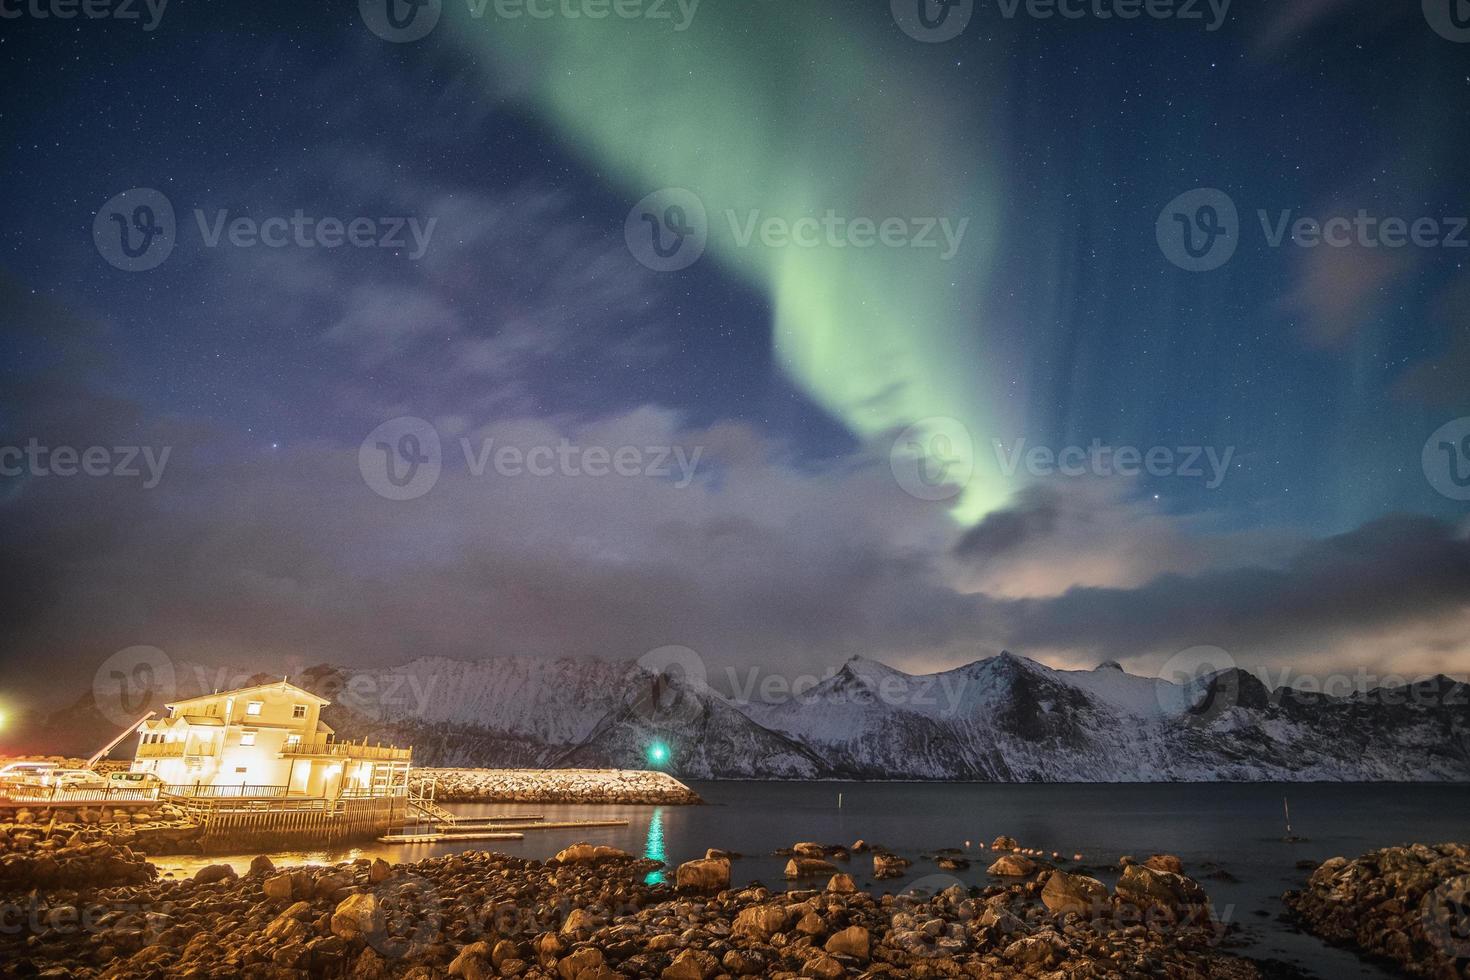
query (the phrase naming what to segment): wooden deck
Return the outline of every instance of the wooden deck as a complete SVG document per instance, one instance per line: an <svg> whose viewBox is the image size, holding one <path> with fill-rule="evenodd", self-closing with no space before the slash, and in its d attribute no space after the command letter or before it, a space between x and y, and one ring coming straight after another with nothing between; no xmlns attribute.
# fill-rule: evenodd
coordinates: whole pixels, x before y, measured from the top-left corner
<svg viewBox="0 0 1470 980"><path fill-rule="evenodd" d="M526 831L628 826L628 820L545 821L536 815L513 815L502 817L457 819L442 830L436 829L407 833L401 832L385 834L377 838L379 842L393 844L412 844L488 840L522 840Z"/></svg>

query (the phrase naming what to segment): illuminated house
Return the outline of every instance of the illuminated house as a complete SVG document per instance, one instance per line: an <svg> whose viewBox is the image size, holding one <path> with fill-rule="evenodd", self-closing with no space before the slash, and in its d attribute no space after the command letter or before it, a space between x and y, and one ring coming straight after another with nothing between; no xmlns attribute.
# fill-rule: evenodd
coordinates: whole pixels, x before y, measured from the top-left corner
<svg viewBox="0 0 1470 980"><path fill-rule="evenodd" d="M412 749L336 741L332 729L320 720L320 710L330 701L284 681L207 695L167 704L168 717L147 720L138 727L140 739L132 770L152 772L172 787L243 787L241 795L287 795L312 797L369 796L387 795L404 786Z"/></svg>

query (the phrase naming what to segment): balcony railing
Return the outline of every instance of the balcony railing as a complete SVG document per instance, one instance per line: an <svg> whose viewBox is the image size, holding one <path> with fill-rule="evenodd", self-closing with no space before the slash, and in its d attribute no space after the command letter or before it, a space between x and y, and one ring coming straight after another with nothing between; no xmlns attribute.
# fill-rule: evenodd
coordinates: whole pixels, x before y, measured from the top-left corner
<svg viewBox="0 0 1470 980"><path fill-rule="evenodd" d="M164 786L161 791L165 796L203 799L282 798L287 797L288 789L286 785L234 784L213 785L203 784L170 784Z"/></svg>
<svg viewBox="0 0 1470 980"><path fill-rule="evenodd" d="M145 743L138 746L136 758L172 758L185 756L185 742L162 742L160 743Z"/></svg>
<svg viewBox="0 0 1470 980"><path fill-rule="evenodd" d="M281 749L282 755L297 755L326 756L377 761L411 761L411 749L391 746L367 745L361 743L343 742L327 739L311 739L292 744L285 744Z"/></svg>

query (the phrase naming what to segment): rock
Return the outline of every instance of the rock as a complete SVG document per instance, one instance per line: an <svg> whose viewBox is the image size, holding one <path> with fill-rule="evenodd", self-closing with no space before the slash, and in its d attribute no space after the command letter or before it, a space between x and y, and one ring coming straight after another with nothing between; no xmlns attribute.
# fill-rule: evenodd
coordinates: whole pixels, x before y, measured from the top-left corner
<svg viewBox="0 0 1470 980"><path fill-rule="evenodd" d="M869 958L870 946L870 935L868 930L860 926L851 926L830 936L824 945L826 951L833 954L849 956L864 962Z"/></svg>
<svg viewBox="0 0 1470 980"><path fill-rule="evenodd" d="M293 896L292 877L289 873L281 873L266 878L262 883L262 890L266 898L275 901L289 901Z"/></svg>
<svg viewBox="0 0 1470 980"><path fill-rule="evenodd" d="M1153 870L1182 875L1184 874L1184 867L1182 861L1176 856L1168 854L1154 854L1143 862L1144 866Z"/></svg>
<svg viewBox="0 0 1470 980"><path fill-rule="evenodd" d="M273 873L275 869L274 865L270 857L263 855L259 855L252 860L249 869L249 874L260 874L265 875Z"/></svg>
<svg viewBox="0 0 1470 980"><path fill-rule="evenodd" d="M378 884L388 879L392 872L392 866L381 858L373 859L373 861L369 868L369 883Z"/></svg>
<svg viewBox="0 0 1470 980"><path fill-rule="evenodd" d="M193 879L198 884L210 884L224 880L237 877L235 872L230 864L211 864L201 868L194 874Z"/></svg>
<svg viewBox="0 0 1470 980"><path fill-rule="evenodd" d="M594 845L584 842L579 842L559 851L553 860L559 864L596 864L632 860L631 855L624 851L604 845Z"/></svg>
<svg viewBox="0 0 1470 980"><path fill-rule="evenodd" d="M1203 889L1191 879L1175 873L1157 871L1140 864L1126 866L1115 888L1115 892L1119 898L1139 908L1160 908L1172 913L1187 912L1208 907L1208 900Z"/></svg>
<svg viewBox="0 0 1470 980"><path fill-rule="evenodd" d="M447 972L451 977L463 977L467 980L477 980L481 977L495 977L496 968L492 961L489 942L477 941L462 947L448 967Z"/></svg>
<svg viewBox="0 0 1470 980"><path fill-rule="evenodd" d="M1013 851L1019 849L1019 844L1015 838L1006 835L1002 835L995 838L990 846L992 850L1001 851Z"/></svg>
<svg viewBox="0 0 1470 980"><path fill-rule="evenodd" d="M670 965L661 972L661 980L705 980L715 974L719 965L712 955L702 950L694 949L685 949L674 958Z"/></svg>
<svg viewBox="0 0 1470 980"><path fill-rule="evenodd" d="M568 914L559 931L563 935L571 935L581 932L593 932L602 925L599 919L587 911L581 908L575 908Z"/></svg>
<svg viewBox="0 0 1470 980"><path fill-rule="evenodd" d="M856 885L852 877L845 873L837 873L831 877L826 888L827 892L838 894L851 894L857 891Z"/></svg>
<svg viewBox="0 0 1470 980"><path fill-rule="evenodd" d="M987 870L990 875L1013 877L1029 877L1037 872L1038 866L1036 862L1024 856L1015 854L1004 854L991 865Z"/></svg>
<svg viewBox="0 0 1470 980"><path fill-rule="evenodd" d="M1050 943L1039 937L1023 937L1006 946L1002 955L1007 964L1024 967L1045 967L1050 965L1056 960L1056 951Z"/></svg>
<svg viewBox="0 0 1470 980"><path fill-rule="evenodd" d="M366 892L349 896L338 904L331 917L330 928L333 935L349 939L381 934L383 930L385 917L375 895Z"/></svg>
<svg viewBox="0 0 1470 980"><path fill-rule="evenodd" d="M762 942L770 938L770 936L783 930L788 919L788 913L783 907L772 905L756 905L741 910L736 916L731 928L732 935L747 936Z"/></svg>
<svg viewBox="0 0 1470 980"><path fill-rule="evenodd" d="M824 953L819 953L808 960L801 971L801 976L805 977L824 978L828 980L845 976L846 970L838 961L831 956Z"/></svg>
<svg viewBox="0 0 1470 980"><path fill-rule="evenodd" d="M879 879L885 879L901 877L906 871L912 862L899 856L880 852L873 852L873 872L875 877Z"/></svg>
<svg viewBox="0 0 1470 980"><path fill-rule="evenodd" d="M801 842L794 844L791 850L796 855L801 857L822 858L826 857L826 850L824 846L818 843L810 842Z"/></svg>
<svg viewBox="0 0 1470 980"><path fill-rule="evenodd" d="M1047 909L1058 914L1076 912L1084 915L1098 912L1107 907L1109 895L1106 885L1094 878L1071 874L1058 870L1052 872L1041 892L1041 900Z"/></svg>
<svg viewBox="0 0 1470 980"><path fill-rule="evenodd" d="M686 890L704 892L711 892L729 889L731 876L731 863L727 857L689 861L677 866L675 877L676 887Z"/></svg>
<svg viewBox="0 0 1470 980"><path fill-rule="evenodd" d="M789 879L801 878L833 873L837 871L836 866L824 859L793 857L788 862L785 868L784 875Z"/></svg>
<svg viewBox="0 0 1470 980"><path fill-rule="evenodd" d="M565 980L577 980L584 970L597 971L601 969L604 964L604 954L598 949L594 947L584 947L574 951L561 959L557 965L558 974Z"/></svg>

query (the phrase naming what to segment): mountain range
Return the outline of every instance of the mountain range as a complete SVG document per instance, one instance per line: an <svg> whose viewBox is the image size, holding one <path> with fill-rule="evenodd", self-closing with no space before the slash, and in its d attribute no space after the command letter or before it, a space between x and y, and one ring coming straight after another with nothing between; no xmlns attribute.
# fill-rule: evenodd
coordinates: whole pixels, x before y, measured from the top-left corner
<svg viewBox="0 0 1470 980"><path fill-rule="evenodd" d="M654 675L633 662L506 657L470 662L428 657L387 669L361 670L322 665L290 680L333 700L322 716L342 737L412 745L416 764L432 766L660 768L690 779L865 779L1027 782L1238 781L1470 781L1470 686L1444 677L1340 697L1265 684L1253 673L1237 668L1208 673L1183 683L1133 675L1112 661L1092 670L1058 670L1008 652L944 672L913 676L871 659L853 658L799 696L774 701L746 700L724 694L674 671ZM90 731L116 733L87 697L48 726L56 736Z"/></svg>

